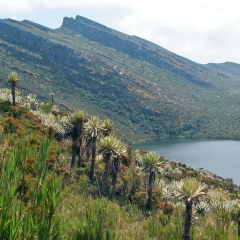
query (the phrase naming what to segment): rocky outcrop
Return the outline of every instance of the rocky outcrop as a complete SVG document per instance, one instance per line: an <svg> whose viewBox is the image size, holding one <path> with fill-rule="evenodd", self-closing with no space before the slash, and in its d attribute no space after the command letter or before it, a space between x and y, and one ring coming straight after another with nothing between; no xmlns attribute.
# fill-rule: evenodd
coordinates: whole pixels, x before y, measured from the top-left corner
<svg viewBox="0 0 240 240"><path fill-rule="evenodd" d="M199 72L207 72L207 69L202 66L184 58L170 52L154 44L142 39L135 36L131 36L124 34L100 24L80 16L77 16L75 19L66 17L63 19L62 28L67 28L71 30L75 33L80 34L84 36L93 41L95 41L122 52L127 54L134 58L139 60L143 60L163 69L166 69L179 76L181 76L187 80L203 86L211 86L210 82L206 79L199 75Z"/></svg>
<svg viewBox="0 0 240 240"><path fill-rule="evenodd" d="M102 88L98 81L93 81L94 78L102 78L101 74L96 70L99 68L93 56L84 52L80 48L78 51L65 45L29 31L20 27L22 26L18 21L19 27L12 25L13 20L8 20L6 21L0 20L0 39L4 40L0 42L0 46L14 56L36 64L44 65L53 70L53 72L60 72L76 85L84 86L93 90ZM26 22L29 26L33 25L39 27L33 23L24 21L24 25ZM40 30L47 31L47 28L40 26ZM105 76L106 80L113 76L110 74ZM105 67L104 66L104 62L101 62L101 67ZM110 66L105 66L107 69Z"/></svg>
<svg viewBox="0 0 240 240"><path fill-rule="evenodd" d="M66 65L70 67L76 68L76 66L81 64L86 65L90 65L90 60L91 56L87 55L83 52L74 50L60 43L59 43L22 29L11 25L4 21L0 21L0 35L3 40L16 46L16 45L28 50L31 52L35 53L48 64L51 62ZM17 51L16 47L15 48Z"/></svg>

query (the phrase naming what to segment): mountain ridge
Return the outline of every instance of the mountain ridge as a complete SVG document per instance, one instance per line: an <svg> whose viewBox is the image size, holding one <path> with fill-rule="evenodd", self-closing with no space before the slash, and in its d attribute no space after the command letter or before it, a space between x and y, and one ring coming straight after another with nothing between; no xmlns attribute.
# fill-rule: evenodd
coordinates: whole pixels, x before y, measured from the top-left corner
<svg viewBox="0 0 240 240"><path fill-rule="evenodd" d="M126 34L122 35L118 32L104 26L91 21L83 17L77 16L75 20L73 18L69 18L65 17L62 24L61 28L66 27L78 33L82 33L90 39L94 41L98 41L110 47L112 47L120 51L128 54L133 57L138 59L147 61L159 67L169 69L175 73L180 74L185 74L189 80L198 82L203 84L203 79L198 78L194 77L186 71L183 70L178 62L180 57L181 61L185 61L189 64L193 62L185 58L181 57L154 44L151 44L155 49L145 47L139 40L138 38L127 35ZM169 63L174 63L174 59L178 66L174 68L174 64ZM161 54L157 54L156 50L162 50ZM167 58L168 54L171 54L171 58ZM113 38L109 37L113 35ZM137 42L133 41L137 39ZM125 39L122 38L124 35ZM100 26L102 28L97 28Z"/></svg>
<svg viewBox="0 0 240 240"><path fill-rule="evenodd" d="M51 29L27 20L21 22L9 19L0 21L0 75L2 87L9 71L17 71L21 77L19 88L36 93L44 99L48 99L50 91L56 93L56 100L70 110L79 108L102 117L110 117L116 124L120 135L126 135L127 140L134 142L144 141L156 138L181 137L194 138L198 137L213 138L237 138L239 129L238 116L240 112L240 97L238 91L240 84L238 77L240 73L240 65L234 63L212 64L199 64L178 55L138 37L127 35L85 18L78 16L74 19L65 17L62 26L57 29Z"/></svg>

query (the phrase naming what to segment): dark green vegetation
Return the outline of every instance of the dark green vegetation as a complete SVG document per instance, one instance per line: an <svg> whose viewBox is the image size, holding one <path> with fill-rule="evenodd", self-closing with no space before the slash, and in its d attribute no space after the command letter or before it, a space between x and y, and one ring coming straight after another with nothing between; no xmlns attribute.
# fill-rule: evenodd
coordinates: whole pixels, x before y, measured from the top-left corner
<svg viewBox="0 0 240 240"><path fill-rule="evenodd" d="M95 116L89 116L86 112L78 110L69 115L59 109L51 103L46 104L38 102L37 98L32 93L23 98L16 94L16 106L12 106L11 99L11 90L0 89L0 239L7 240L34 239L111 240L116 239L147 240L155 239L172 240L207 239L230 240L239 239L240 231L240 188L232 183L231 179L222 179L205 170L196 170L185 164L168 160L154 152L141 151L135 152L114 135L114 127L109 119L103 121Z"/></svg>
<svg viewBox="0 0 240 240"><path fill-rule="evenodd" d="M16 88L37 94L42 99L49 99L49 94L54 92L54 101L63 108L70 110L78 108L82 109L90 114L98 113L101 118L111 118L117 126L116 132L129 142L143 141L155 138L181 137L194 138L239 138L240 92L240 84L239 80L240 66L234 63L214 64L201 65L179 56L141 38L126 35L87 19L77 16L76 19L70 18L64 18L62 26L58 29L53 30L29 21L0 20L0 75L1 85L5 87L5 77L9 72L16 71L21 80Z"/></svg>

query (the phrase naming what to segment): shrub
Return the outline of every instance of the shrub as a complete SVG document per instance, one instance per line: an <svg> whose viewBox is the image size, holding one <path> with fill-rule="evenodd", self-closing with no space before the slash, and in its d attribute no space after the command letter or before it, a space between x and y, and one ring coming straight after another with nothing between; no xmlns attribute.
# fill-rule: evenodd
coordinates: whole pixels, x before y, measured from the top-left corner
<svg viewBox="0 0 240 240"><path fill-rule="evenodd" d="M10 116L6 118L5 117L3 124L5 134L6 133L16 133L18 129L21 129L22 128L20 120L14 118Z"/></svg>
<svg viewBox="0 0 240 240"><path fill-rule="evenodd" d="M175 209L173 205L173 204L166 202L161 202L157 204L157 207L163 211L163 214L168 215L172 215L174 213L174 209Z"/></svg>
<svg viewBox="0 0 240 240"><path fill-rule="evenodd" d="M11 106L13 105L9 102L11 101L4 101L0 102L0 113L4 113L12 111L11 110Z"/></svg>

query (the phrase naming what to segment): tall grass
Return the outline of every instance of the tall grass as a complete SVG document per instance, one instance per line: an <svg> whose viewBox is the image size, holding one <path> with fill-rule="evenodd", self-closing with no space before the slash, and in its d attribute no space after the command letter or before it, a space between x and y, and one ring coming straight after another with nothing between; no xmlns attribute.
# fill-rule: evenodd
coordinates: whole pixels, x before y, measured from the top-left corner
<svg viewBox="0 0 240 240"><path fill-rule="evenodd" d="M1 162L0 191L0 239L55 239L59 237L59 218L55 216L57 206L59 202L58 198L61 191L61 179L55 176L55 174L49 172L47 168L47 164L49 141L47 140L42 140L39 149L30 149L26 138L26 145L21 149L15 147L11 153L9 153L7 157L3 157ZM37 160L34 167L34 176L27 171L27 167L26 156L29 156L29 153L34 153Z"/></svg>

